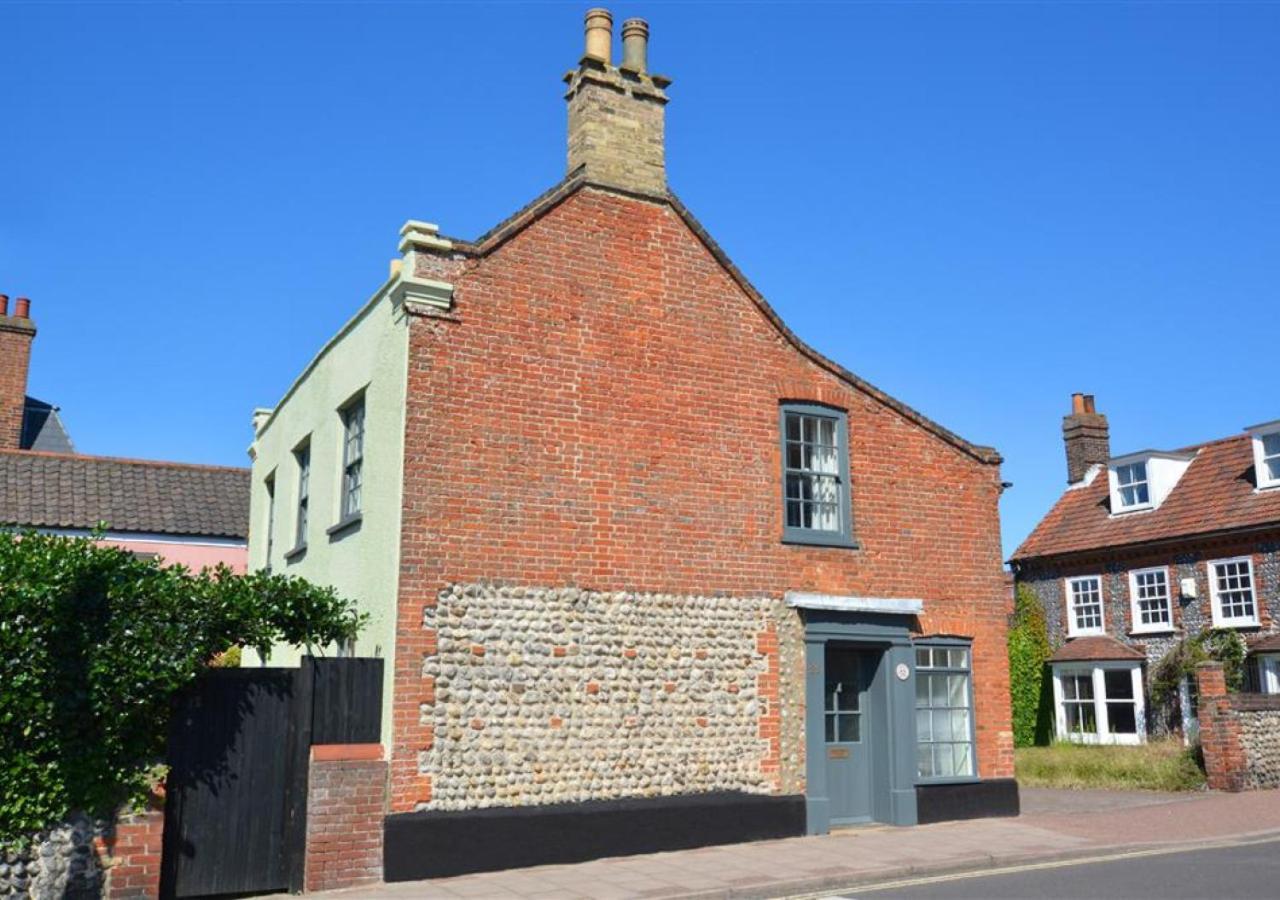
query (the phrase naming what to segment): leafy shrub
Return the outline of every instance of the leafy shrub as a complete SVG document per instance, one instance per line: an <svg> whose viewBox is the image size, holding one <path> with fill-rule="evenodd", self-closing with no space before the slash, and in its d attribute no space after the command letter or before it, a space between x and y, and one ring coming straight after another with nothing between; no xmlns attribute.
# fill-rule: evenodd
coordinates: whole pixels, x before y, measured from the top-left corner
<svg viewBox="0 0 1280 900"><path fill-rule="evenodd" d="M1049 743L1052 730L1051 682L1045 668L1051 651L1043 608L1038 599L1027 585L1018 585L1015 596L1015 606L1007 636L1013 728L1015 748Z"/></svg>
<svg viewBox="0 0 1280 900"><path fill-rule="evenodd" d="M1242 638L1237 632L1227 629L1210 629L1192 637L1185 638L1168 651L1152 668L1150 679L1150 690L1153 706L1167 712L1178 695L1179 686L1187 676L1193 676L1198 664L1212 660L1222 663L1227 686L1230 691L1239 691L1243 686L1247 648Z"/></svg>
<svg viewBox="0 0 1280 900"><path fill-rule="evenodd" d="M1205 782L1204 772L1197 760L1196 749L1184 747L1178 739L1166 739L1133 746L1090 746L1059 742L1047 747L1018 748L1015 752L1016 775L1021 786L1049 788L1182 791L1201 789Z"/></svg>
<svg viewBox="0 0 1280 900"><path fill-rule="evenodd" d="M198 573L135 558L131 553L84 539L0 532L0 843L12 844L78 810L107 818L122 804L146 794L149 773L163 758L171 697L221 653L245 645L266 652L273 644L322 645L353 637L365 619L330 589L313 586L299 579L257 573L237 576L224 566Z"/></svg>

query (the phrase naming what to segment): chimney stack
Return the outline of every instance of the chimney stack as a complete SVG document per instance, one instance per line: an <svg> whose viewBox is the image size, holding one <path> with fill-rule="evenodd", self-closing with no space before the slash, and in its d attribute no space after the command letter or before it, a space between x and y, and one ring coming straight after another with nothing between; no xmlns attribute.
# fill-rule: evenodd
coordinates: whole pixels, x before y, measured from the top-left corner
<svg viewBox="0 0 1280 900"><path fill-rule="evenodd" d="M642 195L665 198L667 193L664 144L664 111L670 79L648 73L647 52L649 25L642 19L629 19L622 25L623 61L620 67L612 65L612 16L606 9L594 8L585 15L585 51L577 69L566 74L568 110L568 172L582 169L588 181Z"/></svg>
<svg viewBox="0 0 1280 900"><path fill-rule="evenodd" d="M0 295L0 450L20 450L26 402L26 393L31 346L37 330L30 318L30 300L24 297L16 298L13 315L9 315L7 295Z"/></svg>
<svg viewBox="0 0 1280 900"><path fill-rule="evenodd" d="M1072 396L1072 410L1070 415L1064 417L1062 426L1067 463L1068 484L1080 483L1092 465L1103 464L1111 457L1108 422L1105 416L1096 412L1094 396L1075 392Z"/></svg>

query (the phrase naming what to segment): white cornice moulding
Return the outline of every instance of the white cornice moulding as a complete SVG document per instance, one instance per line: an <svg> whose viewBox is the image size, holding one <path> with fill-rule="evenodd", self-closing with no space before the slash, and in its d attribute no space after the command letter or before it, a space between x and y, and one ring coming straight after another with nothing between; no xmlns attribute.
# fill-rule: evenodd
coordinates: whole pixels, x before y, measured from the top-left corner
<svg viewBox="0 0 1280 900"><path fill-rule="evenodd" d="M785 594L786 605L793 608L908 615L914 615L922 613L924 609L924 600L914 598L888 598L843 596L791 591Z"/></svg>
<svg viewBox="0 0 1280 900"><path fill-rule="evenodd" d="M418 278L402 274L391 289L392 303L409 305L424 305L447 311L452 308L454 286L450 283Z"/></svg>

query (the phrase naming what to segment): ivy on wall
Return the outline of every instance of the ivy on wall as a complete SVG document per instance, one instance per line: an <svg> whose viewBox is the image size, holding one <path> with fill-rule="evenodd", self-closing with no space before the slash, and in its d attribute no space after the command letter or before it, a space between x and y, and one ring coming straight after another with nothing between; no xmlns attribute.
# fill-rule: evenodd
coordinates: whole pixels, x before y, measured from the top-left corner
<svg viewBox="0 0 1280 900"><path fill-rule="evenodd" d="M0 531L0 845L14 846L79 810L107 819L121 805L144 796L163 757L171 697L228 649L248 646L265 653L273 644L324 645L354 637L365 620L352 603L300 579L257 573L237 576L224 566L195 573L85 539Z"/></svg>
<svg viewBox="0 0 1280 900"><path fill-rule="evenodd" d="M1049 744L1052 736L1052 686L1047 671L1047 662L1051 654L1047 625L1043 609L1038 599L1028 586L1018 584L1015 595L1015 605L1007 636L1014 743L1018 747Z"/></svg>

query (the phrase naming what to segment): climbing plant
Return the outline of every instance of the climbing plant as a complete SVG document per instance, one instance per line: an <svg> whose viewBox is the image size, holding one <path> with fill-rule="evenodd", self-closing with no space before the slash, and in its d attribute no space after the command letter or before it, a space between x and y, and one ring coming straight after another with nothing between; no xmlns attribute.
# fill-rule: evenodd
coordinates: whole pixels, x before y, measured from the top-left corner
<svg viewBox="0 0 1280 900"><path fill-rule="evenodd" d="M224 566L196 573L81 538L0 532L0 845L14 845L79 809L102 818L145 792L164 751L171 697L227 650L247 645L264 653L274 644L323 645L353 637L365 621L349 601L301 579L261 574L236 575Z"/></svg>
<svg viewBox="0 0 1280 900"><path fill-rule="evenodd" d="M1151 696L1154 707L1167 709L1177 695L1180 685L1187 676L1194 676L1197 664L1212 660L1222 663L1228 690L1235 691L1242 689L1244 678L1244 666L1247 650L1244 640L1237 632L1227 629L1211 629L1179 641L1152 667L1150 679Z"/></svg>
<svg viewBox="0 0 1280 900"><path fill-rule="evenodd" d="M1052 730L1051 682L1046 673L1047 662L1051 651L1044 611L1037 597L1027 585L1019 584L1016 591L1014 609L1007 635L1013 728L1015 746L1023 747L1049 743Z"/></svg>

